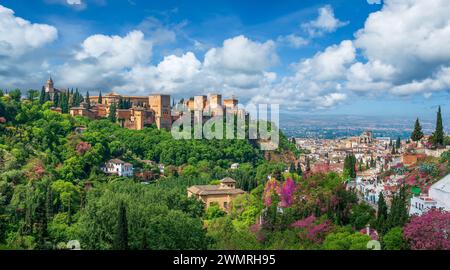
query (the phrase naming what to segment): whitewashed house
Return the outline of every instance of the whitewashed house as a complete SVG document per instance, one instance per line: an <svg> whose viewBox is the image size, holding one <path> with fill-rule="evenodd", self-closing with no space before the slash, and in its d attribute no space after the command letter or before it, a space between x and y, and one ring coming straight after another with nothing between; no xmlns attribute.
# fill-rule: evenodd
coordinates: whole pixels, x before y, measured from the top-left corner
<svg viewBox="0 0 450 270"><path fill-rule="evenodd" d="M104 167L102 167L102 171L108 174L115 174L122 177L132 177L134 172L134 169L132 164L123 161L119 159L112 159L105 163Z"/></svg>
<svg viewBox="0 0 450 270"><path fill-rule="evenodd" d="M234 170L239 169L240 166L239 163L234 163L231 165L231 169Z"/></svg>
<svg viewBox="0 0 450 270"><path fill-rule="evenodd" d="M439 209L450 212L450 174L439 181L430 187L427 195L416 196L412 197L410 204L410 208L409 215L421 215L432 209Z"/></svg>

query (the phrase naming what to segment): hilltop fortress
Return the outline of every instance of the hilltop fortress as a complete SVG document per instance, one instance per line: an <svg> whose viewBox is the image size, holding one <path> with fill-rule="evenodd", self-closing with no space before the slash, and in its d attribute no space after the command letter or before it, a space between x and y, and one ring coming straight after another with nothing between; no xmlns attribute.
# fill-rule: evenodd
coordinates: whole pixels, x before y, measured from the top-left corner
<svg viewBox="0 0 450 270"><path fill-rule="evenodd" d="M94 119L99 119L108 117L113 109L115 112L115 117L120 125L125 128L136 130L140 130L147 126L155 124L158 129L171 129L172 123L178 119L184 112L178 108L182 107L189 112L201 112L204 119L225 114L225 112L237 115L248 115L244 110L238 108L238 99L234 97L222 100L222 95L216 94L203 95L191 97L186 100L182 99L176 105L169 94L151 94L148 96L137 96L123 95L112 92L102 96L100 91L99 96L87 96L76 106L70 106L69 113L73 116L82 116ZM56 100L58 95L67 95L70 101L74 100L74 95L73 91L56 89L51 77L42 88L52 102ZM54 111L61 112L61 108L55 103Z"/></svg>

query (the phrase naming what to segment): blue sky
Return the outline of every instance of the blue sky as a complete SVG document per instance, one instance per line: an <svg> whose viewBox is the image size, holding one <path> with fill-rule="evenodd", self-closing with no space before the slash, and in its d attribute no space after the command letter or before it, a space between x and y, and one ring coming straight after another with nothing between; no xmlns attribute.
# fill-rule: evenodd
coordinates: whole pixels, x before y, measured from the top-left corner
<svg viewBox="0 0 450 270"><path fill-rule="evenodd" d="M48 75L52 74L58 87L77 87L94 92L99 90L142 95L157 92L169 93L178 98L211 92L221 92L226 96L237 95L243 103L279 103L284 109L295 113L396 115L433 116L437 106L447 104L450 81L450 58L449 54L450 16L450 2L443 0L345 0L323 1L311 0L255 1L220 0L162 1L124 0L0 0L0 88L39 88ZM24 19L25 25L17 21Z"/></svg>

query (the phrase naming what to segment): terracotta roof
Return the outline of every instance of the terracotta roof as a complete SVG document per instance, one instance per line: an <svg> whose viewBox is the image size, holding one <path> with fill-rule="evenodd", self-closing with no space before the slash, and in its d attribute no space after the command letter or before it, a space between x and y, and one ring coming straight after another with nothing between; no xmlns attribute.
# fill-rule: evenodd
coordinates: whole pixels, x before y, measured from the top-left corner
<svg viewBox="0 0 450 270"><path fill-rule="evenodd" d="M107 162L112 163L120 164L125 163L125 162L119 159L112 159Z"/></svg>
<svg viewBox="0 0 450 270"><path fill-rule="evenodd" d="M220 186L216 185L197 185L189 188L188 187L188 191L197 195L203 196L204 195L234 195L243 194L246 192L240 189L234 189L220 188Z"/></svg>
<svg viewBox="0 0 450 270"><path fill-rule="evenodd" d="M224 178L219 182L224 183L235 183L237 182L233 179L229 177L225 177L227 178Z"/></svg>

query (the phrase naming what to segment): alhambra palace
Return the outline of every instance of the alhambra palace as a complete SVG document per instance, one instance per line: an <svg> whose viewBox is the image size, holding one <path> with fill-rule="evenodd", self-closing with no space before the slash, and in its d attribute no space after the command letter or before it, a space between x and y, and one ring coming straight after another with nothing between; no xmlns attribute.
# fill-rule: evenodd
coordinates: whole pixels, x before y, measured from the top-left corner
<svg viewBox="0 0 450 270"><path fill-rule="evenodd" d="M112 106L116 106L116 118L118 123L124 128L136 130L142 130L145 126L156 125L158 129L170 129L173 123L184 113L176 108L180 105L192 112L201 112L204 120L219 115L223 115L226 113L231 113L235 115L248 115L244 110L238 108L238 101L236 97L222 100L222 95L218 94L213 94L197 96L192 97L186 100L181 100L178 104L172 103L171 95L161 94L151 94L148 96L135 96L121 95L113 92L104 95L94 96L89 96L88 100L84 99L78 107L71 107L69 111L72 116L83 116L92 119L99 119L108 117ZM50 76L43 88L53 102L56 94L67 93L70 91L56 89L52 78ZM129 105L127 109L118 108L121 102L125 102ZM55 107L51 109L61 113L61 109ZM70 95L69 98L74 98Z"/></svg>

